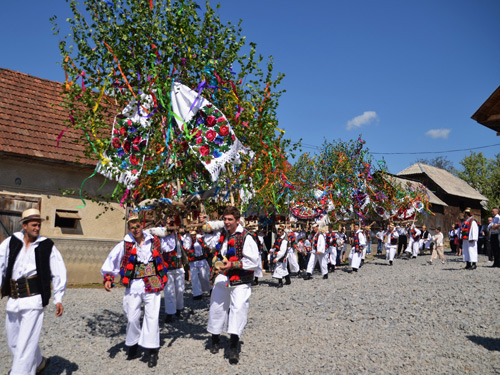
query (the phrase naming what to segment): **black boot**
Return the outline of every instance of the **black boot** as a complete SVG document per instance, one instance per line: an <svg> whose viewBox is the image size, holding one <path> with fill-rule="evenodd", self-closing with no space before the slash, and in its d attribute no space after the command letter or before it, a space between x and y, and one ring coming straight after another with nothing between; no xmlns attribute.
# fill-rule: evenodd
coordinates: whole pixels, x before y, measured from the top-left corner
<svg viewBox="0 0 500 375"><path fill-rule="evenodd" d="M212 334L211 342L210 351L212 354L216 354L219 352L220 346L220 335L218 335Z"/></svg>
<svg viewBox="0 0 500 375"><path fill-rule="evenodd" d="M166 314L166 316L164 322L164 323L168 324L173 322L173 316L175 315L171 314Z"/></svg>
<svg viewBox="0 0 500 375"><path fill-rule="evenodd" d="M239 336L234 334L231 334L230 338L229 359L229 363L234 364L238 363L239 359L239 353L238 348L239 340Z"/></svg>
<svg viewBox="0 0 500 375"><path fill-rule="evenodd" d="M304 275L304 280L308 280L312 279L312 274L308 273L306 273L305 277Z"/></svg>
<svg viewBox="0 0 500 375"><path fill-rule="evenodd" d="M475 262L472 262L471 265L470 270L475 270L477 267Z"/></svg>
<svg viewBox="0 0 500 375"><path fill-rule="evenodd" d="M288 276L285 276L285 285L290 285L291 283L290 275L286 275Z"/></svg>
<svg viewBox="0 0 500 375"><path fill-rule="evenodd" d="M327 274L323 275L323 279L328 279L328 272Z"/></svg>
<svg viewBox="0 0 500 375"><path fill-rule="evenodd" d="M149 352L148 362L148 366L149 368L156 367L158 358L158 349L150 349Z"/></svg>
<svg viewBox="0 0 500 375"><path fill-rule="evenodd" d="M278 279L278 283L277 288L281 288L283 287L283 283L282 279Z"/></svg>
<svg viewBox="0 0 500 375"><path fill-rule="evenodd" d="M128 355L127 360L131 360L135 358L137 356L138 348L138 344L137 344L130 346L128 350Z"/></svg>
<svg viewBox="0 0 500 375"><path fill-rule="evenodd" d="M176 314L176 317L180 320L182 320L182 316L181 314L182 310L177 310L175 316Z"/></svg>
<svg viewBox="0 0 500 375"><path fill-rule="evenodd" d="M254 284L255 286L259 285L259 282L258 277L255 277L254 280Z"/></svg>
<svg viewBox="0 0 500 375"><path fill-rule="evenodd" d="M394 265L393 264L393 262L391 259L389 262L390 266Z"/></svg>
<svg viewBox="0 0 500 375"><path fill-rule="evenodd" d="M466 262L466 267L463 269L471 269L471 262Z"/></svg>

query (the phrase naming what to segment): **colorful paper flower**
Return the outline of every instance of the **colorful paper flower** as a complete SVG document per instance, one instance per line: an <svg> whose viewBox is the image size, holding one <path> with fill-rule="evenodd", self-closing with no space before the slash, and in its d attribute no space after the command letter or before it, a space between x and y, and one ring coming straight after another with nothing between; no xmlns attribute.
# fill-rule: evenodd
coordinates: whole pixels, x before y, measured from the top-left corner
<svg viewBox="0 0 500 375"><path fill-rule="evenodd" d="M129 161L130 159L130 163L133 165L137 165L139 164L139 160L135 155L131 155Z"/></svg>
<svg viewBox="0 0 500 375"><path fill-rule="evenodd" d="M208 116L206 120L207 124L207 126L212 127L216 124L216 118L213 116Z"/></svg>
<svg viewBox="0 0 500 375"><path fill-rule="evenodd" d="M223 136L225 136L229 134L229 129L226 125L222 125L219 129L219 134Z"/></svg>
<svg viewBox="0 0 500 375"><path fill-rule="evenodd" d="M121 147L121 143L119 138L115 137L112 142L113 147L115 148L119 148Z"/></svg>
<svg viewBox="0 0 500 375"><path fill-rule="evenodd" d="M205 134L206 138L210 141L211 141L215 138L217 134L216 132L212 130L208 130Z"/></svg>
<svg viewBox="0 0 500 375"><path fill-rule="evenodd" d="M202 154L200 155L207 156L209 154L210 150L208 146L206 145L204 145L200 147L199 152Z"/></svg>

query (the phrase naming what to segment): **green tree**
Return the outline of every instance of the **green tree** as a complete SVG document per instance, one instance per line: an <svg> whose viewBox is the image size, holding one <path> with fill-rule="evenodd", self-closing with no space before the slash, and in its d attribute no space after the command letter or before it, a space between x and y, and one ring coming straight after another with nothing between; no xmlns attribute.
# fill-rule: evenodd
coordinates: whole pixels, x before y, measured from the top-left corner
<svg viewBox="0 0 500 375"><path fill-rule="evenodd" d="M421 163L443 169L451 173L456 176L458 172L454 166L452 161L451 161L445 156L437 156L437 157L429 159L424 158L420 158L414 161L417 163Z"/></svg>
<svg viewBox="0 0 500 375"><path fill-rule="evenodd" d="M477 153L472 151L469 155L465 157L459 162L464 169L458 172L458 176L483 195L488 198L488 207L491 208L500 205L500 153L493 159L487 159L481 152Z"/></svg>
<svg viewBox="0 0 500 375"><path fill-rule="evenodd" d="M85 157L103 160L103 154L110 146L109 131L112 120L125 106L147 93L154 98L154 109L149 111L152 132L147 146L143 152L145 160L137 188L130 192L121 184L110 199L132 203L148 198L175 196L207 189L215 185L228 189L235 194L242 188L253 188L263 194L270 188L275 189L281 177L277 170L284 167L291 144L277 129L278 123L276 112L281 91L277 88L283 78L283 74L274 74L272 57L266 62L257 53L255 43L246 44L240 24L223 23L208 0L204 10L193 0L176 1L110 0L104 1L84 0L82 6L75 0L66 0L74 16L66 19L72 32L59 43L64 66L67 75L64 105L70 113L68 126L80 131L79 141L86 146ZM202 95L223 112L242 144L252 151L242 155L240 166L228 166L215 184L211 182L208 174L198 159L187 147L187 143L194 135L178 129L172 114L170 93L174 80L192 88L203 87ZM60 26L56 17L52 17L55 33L59 33ZM273 181L266 180L264 172L271 171ZM209 156L204 156L203 161L210 161Z"/></svg>

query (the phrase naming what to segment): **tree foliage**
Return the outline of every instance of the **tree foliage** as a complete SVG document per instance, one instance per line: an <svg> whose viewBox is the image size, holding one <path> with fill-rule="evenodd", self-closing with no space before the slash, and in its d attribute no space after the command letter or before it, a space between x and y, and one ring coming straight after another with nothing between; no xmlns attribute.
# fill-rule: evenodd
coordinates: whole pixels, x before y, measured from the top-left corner
<svg viewBox="0 0 500 375"><path fill-rule="evenodd" d="M223 23L208 0L203 11L194 0L175 1L111 0L102 1L84 0L82 7L74 0L67 0L73 16L66 20L72 32L59 43L63 64L67 75L64 103L69 112L68 126L81 131L80 142L86 145L86 157L101 160L110 145L109 131L112 120L126 105L140 100L142 93L154 97L154 108L149 114L152 132L144 156L143 170L136 187L130 192L120 184L111 199L129 203L136 203L144 198L178 197L183 194L206 190L215 186L236 195L242 190L256 190L256 201L268 201L271 190L275 198L283 187L283 169L287 168L286 155L294 147L278 128L276 111L282 91L278 87L283 78L283 74L274 74L272 56L267 62L258 54L255 43L246 44L240 24ZM179 130L172 115L170 93L174 82L179 82L193 89L203 86L201 94L224 113L237 136L250 152L243 154L239 166L228 165L214 185L198 159L187 146L185 139L193 136ZM54 29L59 32L58 18L53 16ZM229 194L223 194L226 201Z"/></svg>

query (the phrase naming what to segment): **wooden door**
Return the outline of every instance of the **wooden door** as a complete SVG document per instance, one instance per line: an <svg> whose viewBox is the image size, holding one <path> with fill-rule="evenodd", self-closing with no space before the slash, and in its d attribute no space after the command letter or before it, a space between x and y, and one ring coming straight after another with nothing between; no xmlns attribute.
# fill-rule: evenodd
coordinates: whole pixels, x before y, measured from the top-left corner
<svg viewBox="0 0 500 375"><path fill-rule="evenodd" d="M20 231L22 228L20 221L23 211L30 208L35 208L40 209L40 198L32 197L27 197L12 195L0 195L0 243L15 232Z"/></svg>

